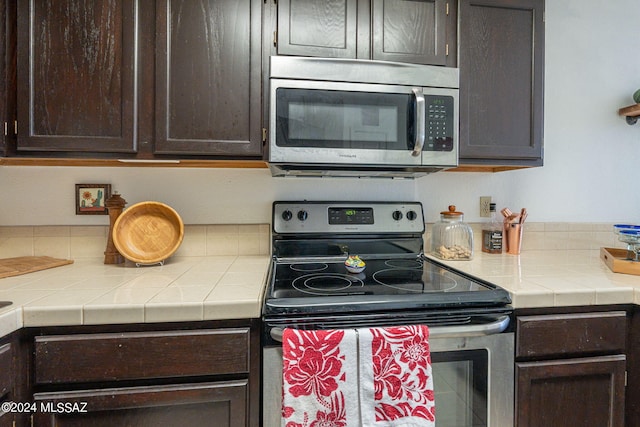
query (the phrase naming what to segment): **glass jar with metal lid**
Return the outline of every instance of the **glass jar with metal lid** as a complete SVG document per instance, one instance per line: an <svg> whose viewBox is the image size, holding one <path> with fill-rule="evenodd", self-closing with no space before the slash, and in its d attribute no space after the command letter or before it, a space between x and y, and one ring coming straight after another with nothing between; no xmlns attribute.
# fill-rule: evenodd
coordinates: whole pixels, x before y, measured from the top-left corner
<svg viewBox="0 0 640 427"><path fill-rule="evenodd" d="M432 229L431 244L431 254L443 260L470 260L473 255L473 232L470 226L463 222L464 213L456 211L455 205L450 205L447 211L441 212L441 217L440 221L434 224Z"/></svg>

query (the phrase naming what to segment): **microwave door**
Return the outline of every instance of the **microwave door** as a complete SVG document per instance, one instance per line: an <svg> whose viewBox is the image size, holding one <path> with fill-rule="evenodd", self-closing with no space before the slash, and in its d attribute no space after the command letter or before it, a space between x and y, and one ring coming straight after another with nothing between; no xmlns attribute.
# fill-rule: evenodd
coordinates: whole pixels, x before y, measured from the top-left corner
<svg viewBox="0 0 640 427"><path fill-rule="evenodd" d="M416 110L424 108L424 100L409 87L332 82L294 81L272 81L270 161L325 164L394 165L420 166L421 162L420 149L416 149L416 142L424 143L424 137L416 138L416 132L424 134L424 120L419 124L418 118L424 119L425 114Z"/></svg>

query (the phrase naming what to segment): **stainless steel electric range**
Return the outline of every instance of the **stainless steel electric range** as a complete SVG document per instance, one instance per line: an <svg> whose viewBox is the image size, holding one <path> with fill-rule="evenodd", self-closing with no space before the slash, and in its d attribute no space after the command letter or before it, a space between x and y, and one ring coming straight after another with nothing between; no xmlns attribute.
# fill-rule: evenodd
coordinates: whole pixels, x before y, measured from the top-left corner
<svg viewBox="0 0 640 427"><path fill-rule="evenodd" d="M280 341L283 328L318 329L340 329L425 323L429 327L435 389L438 427L454 426L509 426L513 419L513 332L509 326L512 313L509 293L498 286L460 272L425 256L424 243L425 222L421 203L415 202L340 202L280 201L273 204L272 261L263 305L263 426L280 426L282 358ZM354 262L345 263L350 256Z"/></svg>

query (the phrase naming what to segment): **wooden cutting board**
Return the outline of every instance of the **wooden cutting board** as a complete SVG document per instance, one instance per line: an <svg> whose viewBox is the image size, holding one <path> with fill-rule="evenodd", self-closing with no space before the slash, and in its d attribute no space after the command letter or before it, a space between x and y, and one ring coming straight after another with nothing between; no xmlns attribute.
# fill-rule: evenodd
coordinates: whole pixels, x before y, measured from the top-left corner
<svg viewBox="0 0 640 427"><path fill-rule="evenodd" d="M20 275L33 272L56 267L73 263L73 260L60 259L46 256L25 256L21 257L9 258L0 259L0 279L2 278Z"/></svg>

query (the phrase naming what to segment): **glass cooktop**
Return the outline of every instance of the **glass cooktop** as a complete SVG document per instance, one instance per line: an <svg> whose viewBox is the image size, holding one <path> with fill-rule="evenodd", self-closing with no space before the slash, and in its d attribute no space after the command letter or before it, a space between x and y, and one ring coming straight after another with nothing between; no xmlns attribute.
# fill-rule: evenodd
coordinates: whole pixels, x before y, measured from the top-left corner
<svg viewBox="0 0 640 427"><path fill-rule="evenodd" d="M343 262L338 261L330 262L315 261L311 262L274 262L266 298L265 307L266 313L286 313L348 311L369 311L385 309L419 309L453 307L498 306L510 303L508 293L502 289L491 284L465 275L429 259L419 258L365 259L366 265L365 270L357 274L348 272Z"/></svg>

